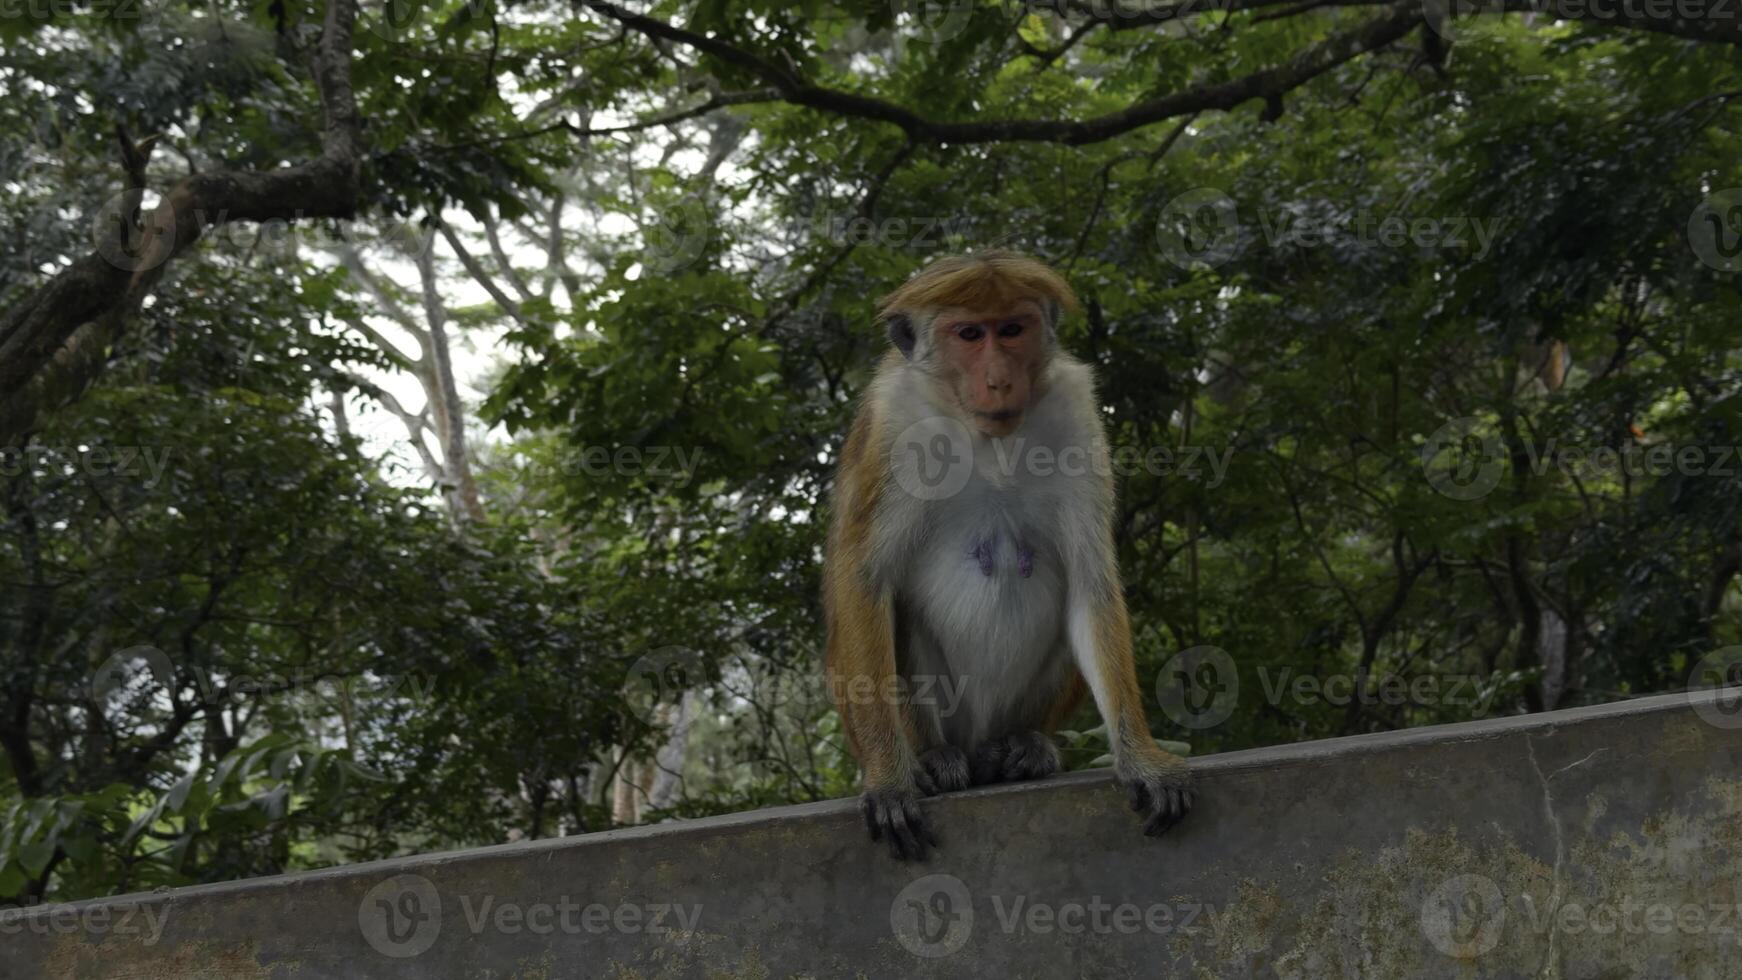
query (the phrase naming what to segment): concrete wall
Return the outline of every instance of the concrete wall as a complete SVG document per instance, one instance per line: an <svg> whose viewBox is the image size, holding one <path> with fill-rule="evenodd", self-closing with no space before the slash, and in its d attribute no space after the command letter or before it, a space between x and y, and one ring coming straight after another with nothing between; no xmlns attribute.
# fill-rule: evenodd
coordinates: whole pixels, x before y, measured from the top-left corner
<svg viewBox="0 0 1742 980"><path fill-rule="evenodd" d="M940 798L927 803L945 847L925 865L900 865L865 840L851 800L35 910L0 922L0 976L11 978L324 978L995 977L1742 977L1742 718L1708 694L1651 698L1609 706L1220 755L1195 761L1202 782L1198 810L1164 840L1145 840L1106 775L1085 774Z"/></svg>

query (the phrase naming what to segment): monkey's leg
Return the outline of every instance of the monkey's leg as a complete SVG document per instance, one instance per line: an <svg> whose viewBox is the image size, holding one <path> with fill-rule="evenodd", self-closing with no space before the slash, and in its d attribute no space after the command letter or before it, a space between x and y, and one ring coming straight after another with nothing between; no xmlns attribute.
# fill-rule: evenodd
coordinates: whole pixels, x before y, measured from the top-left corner
<svg viewBox="0 0 1742 980"><path fill-rule="evenodd" d="M934 644L928 637L911 634L904 638L897 661L904 664L914 694L903 705L909 741L919 751L916 781L921 792L927 796L967 789L971 784L970 765L967 753L949 742L944 733L937 694L939 681L947 681L947 663L938 655Z"/></svg>
<svg viewBox="0 0 1742 980"><path fill-rule="evenodd" d="M1058 772L1062 766L1061 754L1050 736L1040 731L1025 731L989 739L976 747L972 761L973 783L979 784L1040 779Z"/></svg>
<svg viewBox="0 0 1742 980"><path fill-rule="evenodd" d="M923 751L918 758L919 771L916 775L916 781L920 791L929 796L968 788L972 783L969 757L960 749L950 744L940 744Z"/></svg>
<svg viewBox="0 0 1742 980"><path fill-rule="evenodd" d="M1190 771L1184 759L1160 749L1149 731L1135 670L1128 615L1122 594L1116 587L1098 601L1072 600L1068 629L1073 655L1087 682L1108 729L1116 778L1128 791L1131 807L1144 818L1146 835L1158 837L1179 821L1191 808L1195 800Z"/></svg>
<svg viewBox="0 0 1742 980"><path fill-rule="evenodd" d="M976 748L973 760L973 782L979 784L1044 778L1062 769L1062 757L1050 735L1073 716L1087 690L1080 673L1072 666L1065 666L1067 676L1055 699L1047 708L1038 730L1016 733L986 741Z"/></svg>
<svg viewBox="0 0 1742 980"><path fill-rule="evenodd" d="M886 839L896 859L923 858L928 847L938 844L919 810L918 767L908 729L912 717L906 710L904 685L897 683L893 634L894 626L893 601L887 596L874 596L853 569L831 581L831 606L826 655L830 690L851 746L863 772L862 814L873 841Z"/></svg>

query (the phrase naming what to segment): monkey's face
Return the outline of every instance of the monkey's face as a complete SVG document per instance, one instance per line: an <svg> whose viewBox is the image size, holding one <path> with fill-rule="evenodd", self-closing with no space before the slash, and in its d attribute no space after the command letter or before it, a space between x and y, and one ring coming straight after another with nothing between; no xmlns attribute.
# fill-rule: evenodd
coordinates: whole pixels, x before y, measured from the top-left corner
<svg viewBox="0 0 1742 980"><path fill-rule="evenodd" d="M1046 315L1038 303L1026 300L1011 309L997 311L945 310L935 321L935 349L949 376L957 402L981 433L1000 438L1016 431L1035 395L1048 352Z"/></svg>

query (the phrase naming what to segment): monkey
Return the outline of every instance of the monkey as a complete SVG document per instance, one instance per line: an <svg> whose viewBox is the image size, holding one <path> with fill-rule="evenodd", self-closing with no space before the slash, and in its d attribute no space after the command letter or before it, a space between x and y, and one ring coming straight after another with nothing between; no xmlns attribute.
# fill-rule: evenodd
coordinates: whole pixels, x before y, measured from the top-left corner
<svg viewBox="0 0 1742 980"><path fill-rule="evenodd" d="M1059 349L1059 320L1080 307L1065 278L1035 258L999 249L937 259L877 304L890 342L856 411L838 460L824 560L825 676L849 746L862 772L861 814L874 843L884 840L897 860L921 859L939 842L918 806L919 798L983 784L1044 778L1062 767L1053 733L1089 694L1107 725L1115 775L1150 836L1160 836L1185 816L1196 797L1186 760L1160 749L1148 729L1133 658L1131 632L1113 539L1114 485L1093 368Z"/></svg>

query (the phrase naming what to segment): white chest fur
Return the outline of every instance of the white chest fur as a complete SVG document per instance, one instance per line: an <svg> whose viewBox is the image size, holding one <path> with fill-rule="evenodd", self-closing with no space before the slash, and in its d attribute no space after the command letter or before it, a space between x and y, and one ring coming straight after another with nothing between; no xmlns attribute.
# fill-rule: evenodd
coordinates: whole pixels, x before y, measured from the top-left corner
<svg viewBox="0 0 1742 980"><path fill-rule="evenodd" d="M1093 417L1049 394L1034 405L1016 434L996 440L949 423L936 424L937 411L921 401L898 402L909 417L897 420L897 437L891 451L892 482L880 501L873 561L896 587L898 618L897 655L904 673L942 683L959 696L947 713L934 719L939 735L958 745L1037 724L1044 705L1032 703L1035 690L1057 690L1046 678L1070 663L1063 633L1078 536L1093 524L1101 483L1090 465L1100 436ZM947 463L960 468L947 473L939 467Z"/></svg>

